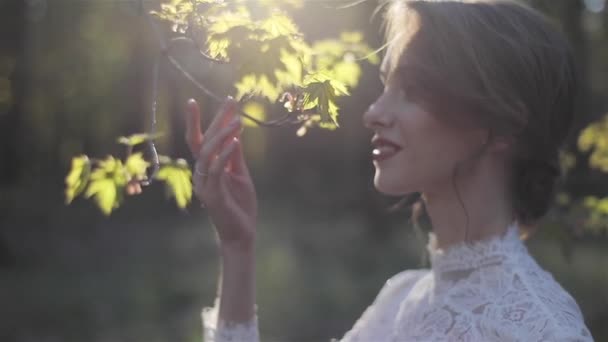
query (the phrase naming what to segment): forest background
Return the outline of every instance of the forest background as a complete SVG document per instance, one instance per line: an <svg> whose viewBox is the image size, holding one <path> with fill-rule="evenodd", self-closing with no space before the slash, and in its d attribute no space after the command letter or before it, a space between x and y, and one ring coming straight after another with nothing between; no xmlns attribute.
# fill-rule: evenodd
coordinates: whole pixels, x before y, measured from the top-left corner
<svg viewBox="0 0 608 342"><path fill-rule="evenodd" d="M129 198L110 217L103 214L92 201L78 199L66 207L63 183L73 156L84 153L95 156L122 153L115 138L149 129L153 61L159 44L134 0L0 0L0 304L0 341L201 341L200 310L214 300L218 269L213 230L204 211L194 202L185 210L178 209L161 184L154 184L141 195ZM303 137L296 137L297 127L245 129L244 144L261 203L259 224L258 297L261 332L267 341L323 341L342 336L371 302L387 278L403 269L429 266L425 254L425 234L411 227L407 210L388 212L395 199L379 195L373 188L369 140L372 134L362 127L361 115L382 91L376 66L362 64L361 81L348 97L340 98L340 129L333 131L312 129ZM546 13L562 27L574 46L584 80L575 128L562 162L567 171L555 206L528 244L533 255L577 299L596 341L608 341L608 201L601 201L608 193L608 125L603 121L608 111L608 14L604 0L532 0L528 3ZM368 45L381 47L380 19L369 20L378 3L372 0L341 9L348 1L310 1L290 13L308 41L338 36L342 31L362 31ZM188 98L196 97L211 114L215 106L178 72L164 64L159 85L159 130L163 132L156 145L161 154L191 159L184 141L184 106ZM223 69L208 65L187 49L178 52L195 77L229 94ZM145 1L150 8L158 7L160 1Z"/></svg>

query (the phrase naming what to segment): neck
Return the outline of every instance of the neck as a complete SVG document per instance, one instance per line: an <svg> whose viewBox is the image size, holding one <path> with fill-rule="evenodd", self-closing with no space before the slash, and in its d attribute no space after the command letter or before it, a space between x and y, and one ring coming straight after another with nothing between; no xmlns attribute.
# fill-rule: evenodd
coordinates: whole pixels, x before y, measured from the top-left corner
<svg viewBox="0 0 608 342"><path fill-rule="evenodd" d="M450 180L440 186L435 186L432 191L424 191L423 196L427 212L430 218L436 239L436 248L445 249L455 244L486 239L504 233L513 221L512 211L508 199L506 186L504 180L505 174L496 170L489 172L480 165L477 171L472 170L466 178L456 177L456 185Z"/></svg>

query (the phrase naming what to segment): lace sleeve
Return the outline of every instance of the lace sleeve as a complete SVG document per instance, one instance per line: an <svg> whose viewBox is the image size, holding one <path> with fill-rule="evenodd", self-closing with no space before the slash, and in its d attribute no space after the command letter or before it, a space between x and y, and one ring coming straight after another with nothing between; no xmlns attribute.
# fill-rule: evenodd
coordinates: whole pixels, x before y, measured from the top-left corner
<svg viewBox="0 0 608 342"><path fill-rule="evenodd" d="M216 298L214 307L208 307L203 309L202 315L204 335L204 342L259 342L258 324L257 319L257 314L253 317L251 321L244 323L236 323L219 320L218 313L219 307L218 299Z"/></svg>

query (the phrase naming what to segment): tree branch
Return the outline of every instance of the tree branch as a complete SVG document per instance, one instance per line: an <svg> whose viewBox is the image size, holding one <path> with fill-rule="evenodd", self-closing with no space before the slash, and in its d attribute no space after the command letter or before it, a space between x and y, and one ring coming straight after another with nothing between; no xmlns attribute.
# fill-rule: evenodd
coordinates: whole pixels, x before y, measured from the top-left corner
<svg viewBox="0 0 608 342"><path fill-rule="evenodd" d="M227 64L230 62L214 58L204 53L196 41L190 37L177 37L173 38L166 44L156 24L145 7L143 0L140 1L143 11L152 26L159 44L160 48L162 54L166 55L170 63L200 90L213 99L219 102L223 102L224 98L214 93L193 77L171 54L171 48L174 42L185 41L194 45L197 49L201 57L206 60L214 63L223 64ZM300 124L303 120L297 117L291 121L290 118L296 114L288 112L284 115L276 119L266 121L255 118L239 109L238 114L260 126L267 127L275 127ZM153 105L153 128L155 131L156 113L156 103L157 85L155 85L153 90L155 99Z"/></svg>

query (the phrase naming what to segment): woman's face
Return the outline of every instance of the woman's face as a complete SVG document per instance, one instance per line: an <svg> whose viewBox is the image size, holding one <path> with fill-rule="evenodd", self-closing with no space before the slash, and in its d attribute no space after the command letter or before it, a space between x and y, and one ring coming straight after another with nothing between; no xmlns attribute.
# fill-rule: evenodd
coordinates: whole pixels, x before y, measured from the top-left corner
<svg viewBox="0 0 608 342"><path fill-rule="evenodd" d="M385 87L383 94L377 99L363 116L365 126L373 130L375 134L372 140L373 149L372 154L376 171L374 181L375 186L380 192L391 195L403 195L414 192L427 192L440 191L441 187L452 186L452 172L457 163L473 157L485 142L487 134L483 129L457 127L439 119L411 100L401 88L396 77L383 80ZM467 165L461 165L459 169L459 175L465 169Z"/></svg>

